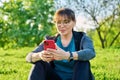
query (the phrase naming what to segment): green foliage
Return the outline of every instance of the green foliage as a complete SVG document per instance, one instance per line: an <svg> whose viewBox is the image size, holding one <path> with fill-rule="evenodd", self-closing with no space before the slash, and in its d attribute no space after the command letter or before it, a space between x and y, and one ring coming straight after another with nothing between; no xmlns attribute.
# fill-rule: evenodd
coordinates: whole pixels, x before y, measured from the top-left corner
<svg viewBox="0 0 120 80"><path fill-rule="evenodd" d="M117 18L114 17L114 19L112 15L112 18L110 15L107 19L107 21L102 20L104 21L102 22L98 25L102 25L99 27L99 30L96 30L92 31L92 30L87 33L92 37L92 38L94 42L95 46L99 47L103 45L101 44L102 42L105 48L110 47L115 47L120 48L120 44L119 46L120 42L120 31L119 27L120 17L119 19L120 15L119 14ZM98 35L98 31L100 31L100 32L102 39L98 38L101 36Z"/></svg>
<svg viewBox="0 0 120 80"><path fill-rule="evenodd" d="M120 36L118 37L112 46L110 46L110 44L115 36L118 32L117 29L113 28L114 29L116 29L108 32L106 37L105 38L105 43L104 43L106 48L110 47L112 48L115 47L113 48L118 48L119 50L120 46L119 43L120 45ZM96 30L90 30L88 33L88 34L92 39L95 47L100 48L101 48L102 44L101 46L101 40L100 42L99 37ZM104 35L107 31L108 29L107 28L103 28L101 31L102 36L104 37ZM119 29L118 28L118 30L119 30ZM102 30L103 30L103 31L102 32Z"/></svg>
<svg viewBox="0 0 120 80"><path fill-rule="evenodd" d="M120 20L120 0L93 0L89 1L89 4L87 0L83 1L85 0L82 0L77 3L81 3L81 6L85 13L83 14L87 14L84 16L89 18L87 19L90 20L91 23L93 21L92 25L96 27L97 34L95 31L95 34L91 35L95 38L96 38L97 41L94 42L98 42L100 43L95 43L98 45L103 48L112 47L110 46L115 47L120 47L119 45L120 43L120 31L119 27L120 23L119 24ZM99 37L96 37L96 33L97 35Z"/></svg>
<svg viewBox="0 0 120 80"><path fill-rule="evenodd" d="M101 46L101 44L99 38L99 37L96 30L90 30L88 33L88 34L93 41L94 46L98 48L102 47Z"/></svg>
<svg viewBox="0 0 120 80"><path fill-rule="evenodd" d="M45 35L52 35L56 33L56 30L52 22L52 18L55 10L54 9L54 0L9 0L5 2L3 2L3 6L0 6L0 47L9 48L16 48L26 46L34 46L39 45L39 44L43 39ZM97 23L100 27L100 29L101 35L97 35L99 33L95 32L94 32L95 34L92 33L92 37L93 37L95 42L95 46L102 46L102 42L105 47L110 47L112 41L113 43L112 47L120 47L119 45L120 43L120 35L114 42L113 40L120 30L119 28L120 16L120 9L119 4L115 6L118 6L115 10L113 15L111 15L107 18L106 18L107 20L104 19L104 20L99 23ZM101 10L102 11L104 12L103 8L104 9L106 7L107 3L112 6L113 4L109 4L109 1L99 1L105 3L100 6L98 6L94 8L93 9L93 11L89 9L91 9L90 6L86 8L88 8L88 11L88 12L90 11L94 12L94 13L89 14L93 19L96 23L97 16L93 15L96 14L100 15ZM96 11L98 7L98 12L97 13L94 9L96 9ZM113 2L111 3L114 3L114 0L110 0ZM85 4L80 5L83 6L87 4ZM101 36L102 38L103 39L98 38ZM102 22L104 23L105 22L102 26ZM84 6L83 8L85 9L85 7ZM96 19L94 18L96 17ZM114 17L114 21L113 19ZM106 13L106 10L105 11ZM105 16L105 13L104 14Z"/></svg>
<svg viewBox="0 0 120 80"><path fill-rule="evenodd" d="M13 47L13 48L25 46L35 46L39 44L42 40L45 35L47 34L52 35L54 32L52 21L52 16L54 12L53 3L53 1L51 0L19 0L13 1L15 0L11 0L8 2L4 2L2 7L0 7L0 10L2 14L0 16L1 20L0 21L0 47L8 48L9 47Z"/></svg>
<svg viewBox="0 0 120 80"><path fill-rule="evenodd" d="M27 80L28 75L32 65L31 64L26 62L25 59L26 56L28 52L32 51L34 49L33 47L31 48L25 47L27 48L15 49L7 49L9 50L0 49L1 54L0 55L0 80ZM120 49L98 49L97 47L96 52L96 57L92 60L91 61L91 68L96 80L119 80L120 78L120 54L119 56Z"/></svg>

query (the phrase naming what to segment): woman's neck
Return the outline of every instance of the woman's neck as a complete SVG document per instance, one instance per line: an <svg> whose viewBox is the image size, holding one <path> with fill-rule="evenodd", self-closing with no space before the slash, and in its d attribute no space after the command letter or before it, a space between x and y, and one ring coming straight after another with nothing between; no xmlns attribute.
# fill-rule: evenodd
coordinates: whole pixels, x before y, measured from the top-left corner
<svg viewBox="0 0 120 80"><path fill-rule="evenodd" d="M71 40L73 33L72 35L72 31L70 34L66 35L61 35L61 40Z"/></svg>
<svg viewBox="0 0 120 80"><path fill-rule="evenodd" d="M68 35L63 35L65 36L61 35L61 41L63 46L66 47L68 46L71 40L73 35L72 32Z"/></svg>

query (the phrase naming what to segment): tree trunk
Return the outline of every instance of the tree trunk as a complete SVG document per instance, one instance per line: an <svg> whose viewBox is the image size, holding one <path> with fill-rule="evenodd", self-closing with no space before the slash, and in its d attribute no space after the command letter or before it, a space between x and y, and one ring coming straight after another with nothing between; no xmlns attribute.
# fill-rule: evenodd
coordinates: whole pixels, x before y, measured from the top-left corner
<svg viewBox="0 0 120 80"><path fill-rule="evenodd" d="M113 39L110 45L111 46L114 44L115 40L119 37L120 33L119 31L118 33Z"/></svg>
<svg viewBox="0 0 120 80"><path fill-rule="evenodd" d="M105 48L104 40L102 38L101 33L98 27L97 29L96 29L100 40L102 48Z"/></svg>

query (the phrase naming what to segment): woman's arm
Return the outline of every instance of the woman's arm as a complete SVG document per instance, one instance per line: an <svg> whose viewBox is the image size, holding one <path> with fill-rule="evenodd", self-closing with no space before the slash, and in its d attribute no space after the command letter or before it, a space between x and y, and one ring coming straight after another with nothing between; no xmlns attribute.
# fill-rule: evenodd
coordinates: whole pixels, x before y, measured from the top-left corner
<svg viewBox="0 0 120 80"><path fill-rule="evenodd" d="M43 43L41 43L35 50L29 53L28 54L26 57L26 61L29 62L33 63L38 61L41 60L40 55L41 51L43 51Z"/></svg>
<svg viewBox="0 0 120 80"><path fill-rule="evenodd" d="M29 53L26 57L26 61L29 62L33 63L38 61L41 60L40 55L42 53L38 52L40 53L34 53L33 52Z"/></svg>
<svg viewBox="0 0 120 80"><path fill-rule="evenodd" d="M26 56L26 61L29 62L34 63L40 60L42 60L48 62L52 61L54 56L52 56L54 55L48 52L48 51L43 49L43 44L40 44L37 48Z"/></svg>
<svg viewBox="0 0 120 80"><path fill-rule="evenodd" d="M81 60L86 61L91 59L95 57L95 52L92 40L88 37L89 36L84 35L81 41L81 45L80 45L82 49L79 49L81 50L74 53L75 54L77 55L78 53L78 60Z"/></svg>

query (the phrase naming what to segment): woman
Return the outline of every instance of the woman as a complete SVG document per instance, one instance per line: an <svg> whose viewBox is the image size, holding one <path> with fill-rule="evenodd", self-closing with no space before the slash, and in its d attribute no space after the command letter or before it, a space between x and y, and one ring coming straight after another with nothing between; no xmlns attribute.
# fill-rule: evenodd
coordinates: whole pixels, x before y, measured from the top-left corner
<svg viewBox="0 0 120 80"><path fill-rule="evenodd" d="M30 62L34 63L34 66L32 67L30 75L28 80L94 80L93 76L90 69L90 64L89 60L93 59L95 57L95 53L92 41L91 40L85 33L81 32L77 32L73 31L73 29L76 23L75 15L73 11L70 9L66 8L62 8L58 10L57 10L54 16L54 19L57 31L58 31L58 35L54 37L46 37L47 39L51 39L55 40L57 49L49 49L49 48L46 50L43 49L43 42L33 51L28 54L26 58L27 61ZM54 57L54 61L53 59Z"/></svg>

